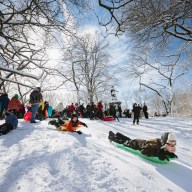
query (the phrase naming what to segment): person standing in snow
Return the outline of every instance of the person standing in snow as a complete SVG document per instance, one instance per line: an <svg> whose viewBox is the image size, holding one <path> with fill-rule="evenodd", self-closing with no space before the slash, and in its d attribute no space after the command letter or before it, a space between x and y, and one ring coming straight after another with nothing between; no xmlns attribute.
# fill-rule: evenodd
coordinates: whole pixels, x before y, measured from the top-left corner
<svg viewBox="0 0 192 192"><path fill-rule="evenodd" d="M111 130L109 133L108 139L117 143L122 144L126 147L136 150L137 150L141 151L141 155L142 154L149 157L157 157L161 160L169 160L167 156L167 155L171 158L176 158L178 157L174 154L176 150L176 137L173 133L169 132L166 132L162 134L161 138L151 139L153 140L135 139L131 139L128 137L120 133L118 133L114 134Z"/></svg>
<svg viewBox="0 0 192 192"><path fill-rule="evenodd" d="M4 135L11 131L12 130L17 128L18 122L17 116L12 113L8 111L6 111L5 114L5 123L1 125L0 126L0 135Z"/></svg>
<svg viewBox="0 0 192 192"><path fill-rule="evenodd" d="M99 101L97 107L97 117L100 119L102 119L103 115L103 108L102 101Z"/></svg>
<svg viewBox="0 0 192 192"><path fill-rule="evenodd" d="M43 99L41 92L41 88L39 87L38 87L34 89L30 95L30 99L31 107L32 115L30 121L30 123L36 123L35 118L37 112L40 105L40 103Z"/></svg>
<svg viewBox="0 0 192 192"><path fill-rule="evenodd" d="M148 111L147 113L148 108L146 104L144 102L143 111L144 115L147 120L148 118Z"/></svg>
<svg viewBox="0 0 192 192"><path fill-rule="evenodd" d="M135 103L133 106L133 107L132 111L134 115L133 118L133 126L135 123L136 120L138 125L139 123L139 119L140 115L141 107Z"/></svg>

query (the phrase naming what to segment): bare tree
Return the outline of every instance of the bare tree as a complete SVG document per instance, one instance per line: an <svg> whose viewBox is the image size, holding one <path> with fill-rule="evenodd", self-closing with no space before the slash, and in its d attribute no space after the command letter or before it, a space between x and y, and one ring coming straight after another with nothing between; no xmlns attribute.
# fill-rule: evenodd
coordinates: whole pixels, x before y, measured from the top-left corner
<svg viewBox="0 0 192 192"><path fill-rule="evenodd" d="M8 82L17 84L28 87L32 87L32 85L26 83L25 79L31 79L40 80L43 76L51 73L52 69L45 66L47 58L45 56L46 52L46 48L49 44L49 41L52 36L54 36L56 30L57 30L68 35L73 33L72 26L70 28L69 19L64 13L65 11L63 7L64 3L68 9L73 9L74 13L79 14L82 7L83 9L87 4L86 0L79 1L73 0L64 1L60 0L46 0L48 1L40 0L37 1L33 0L19 0L17 1L11 0L9 1L1 1L0 4L0 64L1 73L0 74L0 89L5 89L5 83ZM32 70L34 73L39 75L32 75ZM16 78L12 77L16 74ZM22 81L22 77L24 80Z"/></svg>
<svg viewBox="0 0 192 192"><path fill-rule="evenodd" d="M110 24L116 24L116 33L121 32L130 31L139 35L146 38L155 36L158 37L163 35L167 33L172 36L182 39L186 41L192 41L192 33L190 20L192 16L192 2L189 0L158 0L160 1L152 0L124 0L120 1L112 0L106 2L101 0L99 0L99 5L108 11L110 15L108 22L102 24L106 26Z"/></svg>
<svg viewBox="0 0 192 192"><path fill-rule="evenodd" d="M140 85L156 93L161 99L164 105L166 112L170 113L172 112L172 108L175 84L180 77L188 73L190 68L190 63L185 63L185 65L180 62L183 62L180 57L176 56L169 56L169 62L163 62L155 61L150 58L146 55L134 55L133 58L134 64L130 66L129 67L129 75L136 78L137 77Z"/></svg>
<svg viewBox="0 0 192 192"><path fill-rule="evenodd" d="M65 62L62 67L62 73L64 77L73 83L77 92L78 97L80 98L82 93L88 98L87 102L91 102L95 99L100 98L100 95L106 91L104 90L107 86L110 87L110 80L114 79L114 73L110 73L108 67L109 54L108 53L108 46L107 42L96 34L94 35L88 34L79 35L71 44L71 48L67 50L64 60Z"/></svg>

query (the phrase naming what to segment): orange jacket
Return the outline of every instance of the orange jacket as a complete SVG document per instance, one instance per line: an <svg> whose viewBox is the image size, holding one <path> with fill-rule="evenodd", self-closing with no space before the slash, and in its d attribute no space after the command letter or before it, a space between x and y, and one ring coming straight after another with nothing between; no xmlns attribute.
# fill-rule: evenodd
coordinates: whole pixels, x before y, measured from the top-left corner
<svg viewBox="0 0 192 192"><path fill-rule="evenodd" d="M70 121L66 123L61 127L63 127L63 131L64 130L72 132L76 131L77 128L81 125L82 125L82 122L78 120L76 125L75 127L73 123L70 119Z"/></svg>
<svg viewBox="0 0 192 192"><path fill-rule="evenodd" d="M9 102L8 106L8 110L17 109L18 109L18 108L21 104L19 100L16 98L12 98Z"/></svg>

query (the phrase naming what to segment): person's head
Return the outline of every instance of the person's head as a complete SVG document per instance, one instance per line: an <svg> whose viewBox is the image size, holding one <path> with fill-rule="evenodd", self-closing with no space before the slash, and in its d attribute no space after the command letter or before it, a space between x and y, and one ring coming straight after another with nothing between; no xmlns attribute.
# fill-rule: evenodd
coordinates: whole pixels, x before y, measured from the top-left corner
<svg viewBox="0 0 192 192"><path fill-rule="evenodd" d="M173 133L167 132L165 134L164 132L162 136L161 137L161 141L162 147L160 148L162 148L166 151L171 152L169 153L174 153L176 150L176 137Z"/></svg>
<svg viewBox="0 0 192 192"><path fill-rule="evenodd" d="M71 121L76 122L78 121L78 118L76 114L72 114L71 119Z"/></svg>
<svg viewBox="0 0 192 192"><path fill-rule="evenodd" d="M41 92L41 88L39 87L37 87L38 91Z"/></svg>

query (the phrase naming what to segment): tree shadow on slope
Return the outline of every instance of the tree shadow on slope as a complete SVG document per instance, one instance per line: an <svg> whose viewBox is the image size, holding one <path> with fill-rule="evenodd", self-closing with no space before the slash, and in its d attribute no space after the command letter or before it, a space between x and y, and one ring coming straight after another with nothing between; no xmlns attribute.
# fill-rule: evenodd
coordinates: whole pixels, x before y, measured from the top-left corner
<svg viewBox="0 0 192 192"><path fill-rule="evenodd" d="M34 131L34 126L31 124L27 122L19 122L18 128L15 129L11 131L7 134L0 137L0 139L3 139L2 145L7 148L11 147L12 145L17 144L22 140L24 139Z"/></svg>

